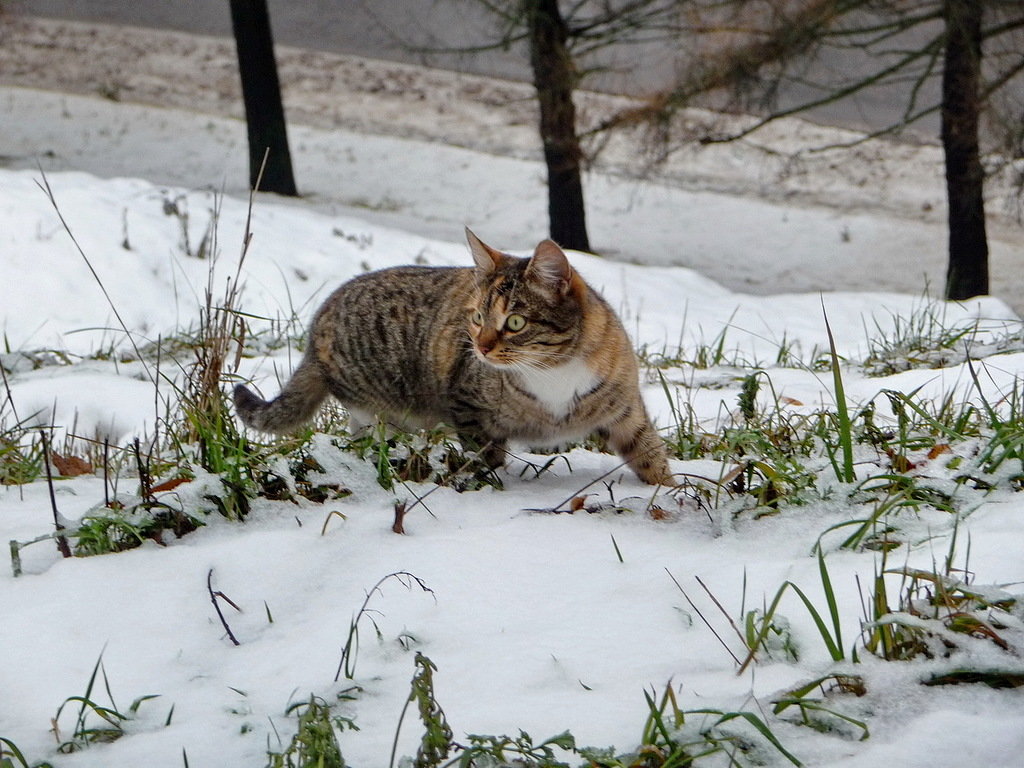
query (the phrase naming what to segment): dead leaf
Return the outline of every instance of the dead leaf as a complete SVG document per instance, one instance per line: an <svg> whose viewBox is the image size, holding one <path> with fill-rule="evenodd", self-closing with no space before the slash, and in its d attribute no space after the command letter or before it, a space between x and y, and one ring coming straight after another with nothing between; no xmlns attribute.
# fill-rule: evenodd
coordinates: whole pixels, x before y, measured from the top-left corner
<svg viewBox="0 0 1024 768"><path fill-rule="evenodd" d="M576 496L570 501L569 508L570 512L576 512L584 509L586 500L591 494L585 494L587 495Z"/></svg>
<svg viewBox="0 0 1024 768"><path fill-rule="evenodd" d="M172 490L185 483L190 482L190 479L181 477L183 478L175 478L165 481L154 486L150 489L152 493L158 493Z"/></svg>
<svg viewBox="0 0 1024 768"><path fill-rule="evenodd" d="M943 454L953 452L949 444L937 444L928 452L928 459L932 460Z"/></svg>
<svg viewBox="0 0 1024 768"><path fill-rule="evenodd" d="M654 505L647 511L652 519L658 521L663 521L670 518L670 513L661 507Z"/></svg>
<svg viewBox="0 0 1024 768"><path fill-rule="evenodd" d="M93 465L87 461L79 457L74 456L64 457L54 451L51 455L52 462L59 475L65 477L75 477L93 473L94 469Z"/></svg>
<svg viewBox="0 0 1024 768"><path fill-rule="evenodd" d="M743 473L748 466L745 464L739 464L727 473L718 481L719 485L724 486L728 485Z"/></svg>
<svg viewBox="0 0 1024 768"><path fill-rule="evenodd" d="M392 528L393 532L397 534L404 534L404 519L407 509L406 501L396 501L394 508L395 513L394 518L394 522Z"/></svg>
<svg viewBox="0 0 1024 768"><path fill-rule="evenodd" d="M899 473L905 473L917 467L917 464L913 462L904 455L897 453L891 449L886 449L886 453L890 459L891 465L893 470Z"/></svg>

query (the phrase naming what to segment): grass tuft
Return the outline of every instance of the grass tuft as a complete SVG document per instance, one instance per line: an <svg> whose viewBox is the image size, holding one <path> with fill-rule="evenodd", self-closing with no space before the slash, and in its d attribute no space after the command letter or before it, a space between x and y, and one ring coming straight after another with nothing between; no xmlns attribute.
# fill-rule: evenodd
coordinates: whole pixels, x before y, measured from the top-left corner
<svg viewBox="0 0 1024 768"><path fill-rule="evenodd" d="M34 762L30 764L28 760L23 753L13 741L0 735L0 768L55 768L50 762Z"/></svg>
<svg viewBox="0 0 1024 768"><path fill-rule="evenodd" d="M369 604L374 595L379 593L383 584L391 580L397 581L411 591L414 584L422 590L434 596L433 590L429 588L423 580L411 573L404 571L389 573L380 579L368 592L365 600L350 622L349 630L334 679L337 683L344 672L345 678L350 680L354 678L359 645L359 624L365 616L373 625L379 638L380 632L369 610Z"/></svg>
<svg viewBox="0 0 1024 768"><path fill-rule="evenodd" d="M79 751L97 743L107 743L118 740L125 735L125 724L134 719L142 703L159 697L155 695L146 695L136 698L125 712L121 712L114 701L101 654L95 664L84 693L79 696L70 696L61 704L52 720L52 729L58 744L58 753L67 754ZM69 738L63 739L60 729L61 717L68 705L72 708L77 705L78 709ZM101 676L108 704L101 704L94 692Z"/></svg>
<svg viewBox="0 0 1024 768"><path fill-rule="evenodd" d="M337 735L345 730L358 730L352 720L332 713L330 704L324 699L311 694L309 700L290 705L285 712L287 716L295 715L298 719L297 729L288 746L281 751L267 750L268 761L265 768L343 768L346 764L342 755Z"/></svg>
<svg viewBox="0 0 1024 768"><path fill-rule="evenodd" d="M859 740L867 740L870 735L867 723L838 711L833 704L827 705L823 702L827 698L835 699L844 694L848 695L863 696L867 692L864 680L861 676L830 673L788 691L773 702L773 714L780 715L791 707L796 707L799 713L799 724L824 732L833 732L845 725L851 725L856 727ZM823 697L810 697L813 691L821 691Z"/></svg>

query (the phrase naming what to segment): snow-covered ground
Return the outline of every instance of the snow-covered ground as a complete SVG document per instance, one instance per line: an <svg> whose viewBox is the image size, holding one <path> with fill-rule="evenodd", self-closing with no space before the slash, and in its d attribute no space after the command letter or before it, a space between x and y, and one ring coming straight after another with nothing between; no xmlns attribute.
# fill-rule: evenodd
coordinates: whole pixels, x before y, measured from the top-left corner
<svg viewBox="0 0 1024 768"><path fill-rule="evenodd" d="M976 685L924 687L921 679L960 666L1022 670L1019 659L981 641L949 659L882 662L861 650L862 664L833 664L808 613L792 593L781 604L800 652L797 660L761 660L742 673L696 612L706 615L736 655L744 651L695 577L699 577L736 621L791 580L825 611L814 544L827 529L863 512L827 498L757 519L732 504L707 509L685 495L660 494L667 520L643 513L652 490L620 471L609 490L599 479L618 459L578 448L538 478L517 460L503 473L505 489L459 493L442 488L407 516L404 537L391 532L394 502L408 494L379 488L372 467L321 442L315 450L322 466L353 495L323 504L258 501L244 525L217 520L179 540L114 555L63 560L49 541L22 548L22 576L0 567L0 733L30 758L68 767L176 766L187 765L258 766L295 731L289 703L360 688L336 707L360 728L341 735L342 752L351 766L387 766L418 650L436 663L436 695L459 742L469 734L529 733L537 741L569 729L579 744L635 749L648 708L643 695L671 686L682 709L750 710L767 720L786 749L810 766L931 766L964 762L1000 768L1018 766L1024 749L1024 703L1019 692ZM129 349L120 321L141 345L194 327L212 263L195 255L217 209L215 295L234 272L246 225L244 126L230 118L17 88L2 88L4 155L27 158L52 148L62 166L44 178L84 257L79 253L42 188L39 170L0 170L0 312L7 379L0 416L47 425L120 444L152 431L161 406L141 365L119 359ZM914 216L866 207L854 183L828 191L841 205L757 198L766 168L727 155L706 177L732 178L738 195L595 172L587 179L591 226L605 258L573 253L573 265L616 306L639 347L692 352L725 334L727 358L759 364L794 414L834 403L831 374L775 364L782 343L808 364L827 346L823 305L842 358L864 360L869 341L930 307L948 328L972 322L1006 336L1019 328L1017 295L932 307L922 296L926 273L939 289L944 238L938 214ZM544 234L543 168L531 157L402 136L298 125L292 133L300 183L313 192L307 200L255 199L241 310L262 318L307 318L330 289L357 273L399 263L467 264L468 252L456 235L466 223L496 247L527 252ZM979 585L1020 583L1024 500L1004 487L964 504L957 553ZM119 708L150 693L121 740L58 756L50 721L66 698L82 694L100 653ZM824 734L770 714L777 695L837 669L864 676L866 696L839 696L828 705L868 725L870 739L854 727ZM968 397L975 383L963 364L871 378L855 363L844 370L847 398L861 405L885 390ZM823 538L847 651L856 637L879 553L839 550L835 532ZM667 369L667 382L710 431L737 407L739 369ZM932 570L949 552L953 516L926 509L899 517L906 541L889 562ZM48 487L38 483L0 488L0 540L29 541L53 526ZM353 681L332 682L352 619L375 582L398 570L416 574L433 594L389 580L369 600L380 637L364 617ZM985 399L994 404L1024 376L1024 354L997 354L976 365ZM103 479L89 476L55 482L57 508L71 521L104 502ZM237 373L272 393L292 363L294 349L243 360ZM585 489L595 501L624 500L634 512L542 513ZM214 585L242 609L224 608L239 645L228 642L206 591L210 569ZM1007 269L1024 238L1003 222L993 270ZM659 425L670 426L674 415L660 382L650 381L644 392ZM414 755L421 731L411 709L399 733L397 755ZM921 480L951 487L941 458L920 463ZM673 463L679 472L715 477L721 468L706 461ZM875 172L864 155L838 175L869 180ZM908 175L905 188L930 189L932 169ZM761 742L756 758L789 764ZM64 739L74 722L68 707L57 724ZM747 280L761 295L735 292ZM135 491L127 472L118 492Z"/></svg>

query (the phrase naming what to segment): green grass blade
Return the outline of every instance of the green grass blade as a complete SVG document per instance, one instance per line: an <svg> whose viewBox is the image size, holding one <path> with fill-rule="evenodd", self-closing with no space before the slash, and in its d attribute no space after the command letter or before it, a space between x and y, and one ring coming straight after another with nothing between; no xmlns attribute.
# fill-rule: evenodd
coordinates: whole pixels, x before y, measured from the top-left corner
<svg viewBox="0 0 1024 768"><path fill-rule="evenodd" d="M791 587L797 594L803 602L811 616L823 640L830 655L834 661L840 661L844 659L844 654L841 647L831 635L820 614L813 604L801 589L790 581L786 584Z"/></svg>
<svg viewBox="0 0 1024 768"><path fill-rule="evenodd" d="M965 440L968 436L936 419L927 412L913 397L917 393L917 389L909 394L892 390L883 390L882 393L891 399L895 399L912 410L934 429L940 432L950 439Z"/></svg>
<svg viewBox="0 0 1024 768"><path fill-rule="evenodd" d="M822 307L829 344L839 430L839 437L843 459L841 467L842 473L839 478L843 482L852 483L854 479L852 427L847 404L838 355L833 335L822 298Z"/></svg>
<svg viewBox="0 0 1024 768"><path fill-rule="evenodd" d="M765 612L762 622L762 627L755 640L749 647L748 655L738 670L737 675L741 675L754 659L757 649L761 646L772 627L772 620L781 599L790 583L786 582L779 589L774 597L770 606Z"/></svg>
<svg viewBox="0 0 1024 768"><path fill-rule="evenodd" d="M612 533L611 539L615 552L620 563L624 563L624 559L620 549L615 538Z"/></svg>
<svg viewBox="0 0 1024 768"><path fill-rule="evenodd" d="M644 729L642 743L647 744L652 744L656 743L655 738L656 734L660 734L666 744L671 743L671 736L663 720L662 713L651 694L644 690L644 696L649 708L649 713L647 722Z"/></svg>
<svg viewBox="0 0 1024 768"><path fill-rule="evenodd" d="M783 747L781 743L764 721L756 715L750 712L733 712L725 713L715 710L688 710L687 714L697 714L720 715L715 725L720 725L738 718L745 720L767 739L775 748L795 766L803 766L802 762Z"/></svg>
<svg viewBox="0 0 1024 768"><path fill-rule="evenodd" d="M834 632L835 645L840 649L840 654L843 646L839 616L838 607L827 566L823 554L820 549L818 552L819 568L822 584L829 610Z"/></svg>
<svg viewBox="0 0 1024 768"><path fill-rule="evenodd" d="M22 768L29 768L29 764L20 749L11 741L4 737L0 737L0 743L5 745L3 750L0 750L0 768L7 768L7 766L14 768L14 763L3 757L3 753L7 753L18 759Z"/></svg>

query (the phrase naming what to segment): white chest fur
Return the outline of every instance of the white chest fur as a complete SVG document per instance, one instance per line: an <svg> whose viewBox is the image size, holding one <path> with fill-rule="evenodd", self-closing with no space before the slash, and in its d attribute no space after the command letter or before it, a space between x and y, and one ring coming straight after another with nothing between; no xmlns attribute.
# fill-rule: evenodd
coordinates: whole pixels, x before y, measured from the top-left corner
<svg viewBox="0 0 1024 768"><path fill-rule="evenodd" d="M573 360L562 365L544 369L531 368L517 370L516 374L521 387L535 397L544 408L557 418L562 418L567 415L578 398L592 391L600 382L600 378L581 360Z"/></svg>

